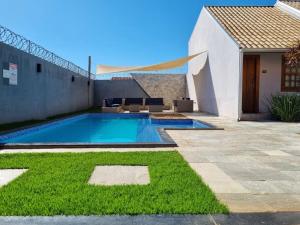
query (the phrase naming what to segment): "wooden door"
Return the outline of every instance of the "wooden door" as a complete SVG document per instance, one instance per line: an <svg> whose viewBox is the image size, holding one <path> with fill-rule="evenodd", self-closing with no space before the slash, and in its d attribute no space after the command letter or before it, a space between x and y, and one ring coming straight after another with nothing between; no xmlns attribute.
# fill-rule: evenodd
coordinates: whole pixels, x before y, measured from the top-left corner
<svg viewBox="0 0 300 225"><path fill-rule="evenodd" d="M258 113L259 111L259 84L260 62L260 56L256 55L246 55L244 56L243 65L243 88L242 107L243 113Z"/></svg>

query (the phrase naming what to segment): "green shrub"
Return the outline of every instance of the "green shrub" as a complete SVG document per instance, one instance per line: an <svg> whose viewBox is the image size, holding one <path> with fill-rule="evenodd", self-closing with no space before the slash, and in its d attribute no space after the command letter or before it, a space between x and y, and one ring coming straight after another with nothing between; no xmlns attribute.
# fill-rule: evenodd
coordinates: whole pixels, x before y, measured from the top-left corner
<svg viewBox="0 0 300 225"><path fill-rule="evenodd" d="M271 97L270 106L270 111L271 113L275 118L285 122L293 122L300 121L300 95L294 94L291 94L287 95L275 95Z"/></svg>

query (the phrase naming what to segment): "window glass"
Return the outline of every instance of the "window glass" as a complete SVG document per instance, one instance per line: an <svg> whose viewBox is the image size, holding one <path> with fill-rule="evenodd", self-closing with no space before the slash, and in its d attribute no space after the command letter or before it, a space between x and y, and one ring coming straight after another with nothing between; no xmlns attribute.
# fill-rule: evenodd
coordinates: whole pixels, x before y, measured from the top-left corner
<svg viewBox="0 0 300 225"><path fill-rule="evenodd" d="M300 62L299 65L292 67L288 65L287 66L287 62L283 56L283 60L282 65L283 65L282 72L282 91L287 92L300 92Z"/></svg>

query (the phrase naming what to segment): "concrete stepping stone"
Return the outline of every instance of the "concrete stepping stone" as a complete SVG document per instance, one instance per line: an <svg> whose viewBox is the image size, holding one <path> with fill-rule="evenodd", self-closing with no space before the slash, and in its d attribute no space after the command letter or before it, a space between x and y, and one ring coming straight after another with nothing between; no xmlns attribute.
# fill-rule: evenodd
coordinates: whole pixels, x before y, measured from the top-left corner
<svg viewBox="0 0 300 225"><path fill-rule="evenodd" d="M14 180L18 177L20 176L28 170L26 169L0 169L0 187L1 187L8 184L9 183Z"/></svg>
<svg viewBox="0 0 300 225"><path fill-rule="evenodd" d="M150 183L150 178L148 168L147 166L96 166L88 183L94 185L146 185Z"/></svg>

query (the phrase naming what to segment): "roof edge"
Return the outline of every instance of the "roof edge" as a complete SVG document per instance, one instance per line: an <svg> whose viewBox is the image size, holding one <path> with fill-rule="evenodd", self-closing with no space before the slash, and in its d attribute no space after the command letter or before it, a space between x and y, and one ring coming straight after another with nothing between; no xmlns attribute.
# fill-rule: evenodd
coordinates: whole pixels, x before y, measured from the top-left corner
<svg viewBox="0 0 300 225"><path fill-rule="evenodd" d="M241 51L245 53L250 52L248 53L252 52L273 53L283 53L288 51L290 49L286 48L242 48Z"/></svg>
<svg viewBox="0 0 300 225"><path fill-rule="evenodd" d="M300 18L300 10L297 9L279 0L277 0L276 5L275 3L275 7L276 7L282 11L289 14L290 15L298 18L299 20Z"/></svg>
<svg viewBox="0 0 300 225"><path fill-rule="evenodd" d="M222 6L206 5L205 5L202 7L209 8L272 8L275 6L271 5L259 6L251 5L239 6L235 5L229 6L231 5Z"/></svg>

